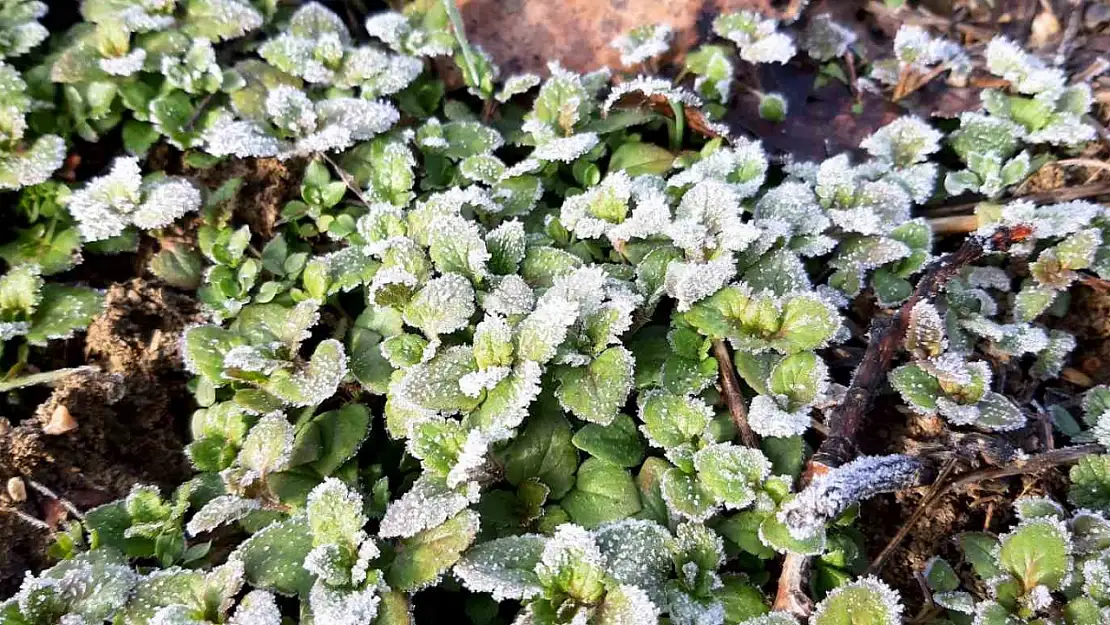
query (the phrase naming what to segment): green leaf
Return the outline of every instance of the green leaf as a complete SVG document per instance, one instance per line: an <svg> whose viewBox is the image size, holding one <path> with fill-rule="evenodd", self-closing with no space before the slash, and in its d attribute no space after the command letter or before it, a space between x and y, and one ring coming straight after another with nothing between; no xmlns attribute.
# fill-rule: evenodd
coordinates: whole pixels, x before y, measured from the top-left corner
<svg viewBox="0 0 1110 625"><path fill-rule="evenodd" d="M896 592L874 577L869 577L836 588L817 606L812 619L813 625L900 625L902 608Z"/></svg>
<svg viewBox="0 0 1110 625"><path fill-rule="evenodd" d="M713 411L700 398L670 394L656 391L648 393L640 397L640 418L643 422L651 443L656 446L669 449L690 441L701 435L713 415Z"/></svg>
<svg viewBox="0 0 1110 625"><path fill-rule="evenodd" d="M68 338L77 330L84 330L103 309L104 297L102 293L90 288L69 286L54 284L46 284L42 290L42 297L31 319L31 328L25 339L34 344L45 344L49 339Z"/></svg>
<svg viewBox="0 0 1110 625"><path fill-rule="evenodd" d="M231 331L215 325L202 325L187 329L184 336L184 359L188 370L206 377L217 383L223 383L223 365L224 355L233 347L242 343L242 340Z"/></svg>
<svg viewBox="0 0 1110 625"><path fill-rule="evenodd" d="M266 385L266 390L286 402L298 406L317 405L333 395L347 370L345 350L339 340L327 339L318 344L307 365L303 370L292 373L286 370L279 370L272 374Z"/></svg>
<svg viewBox="0 0 1110 625"><path fill-rule="evenodd" d="M1069 477L1071 481L1068 498L1074 505L1103 511L1110 512L1110 455L1091 455L1080 459L1070 470Z"/></svg>
<svg viewBox="0 0 1110 625"><path fill-rule="evenodd" d="M788 402L788 411L795 411L808 405L814 400L827 374L823 363L815 353L807 351L789 355L774 366L769 377L769 387L772 394L784 396Z"/></svg>
<svg viewBox="0 0 1110 625"><path fill-rule="evenodd" d="M339 409L326 412L314 418L312 422L318 427L322 451L312 466L319 473L325 476L333 474L341 466L354 456L369 433L370 413L365 406L358 404L349 404Z"/></svg>
<svg viewBox="0 0 1110 625"><path fill-rule="evenodd" d="M391 588L402 591L411 592L431 585L437 581L442 574L459 560L462 554L472 543L479 529L479 515L471 510L465 510L437 527L425 530L410 538L402 540L398 546L396 556L387 570L386 578Z"/></svg>
<svg viewBox="0 0 1110 625"><path fill-rule="evenodd" d="M245 468L263 475L283 470L288 466L294 438L293 426L280 413L266 415L253 426L245 438L238 459L239 463Z"/></svg>
<svg viewBox="0 0 1110 625"><path fill-rule="evenodd" d="M693 520L705 520L715 512L717 507L716 497L693 475L687 473L676 467L672 467L663 474L660 485L662 495L671 511L685 518Z"/></svg>
<svg viewBox="0 0 1110 625"><path fill-rule="evenodd" d="M956 590L960 585L960 581L958 576L955 571L949 563L938 556L930 559L926 564L924 571L924 575L930 589L936 592L947 592Z"/></svg>
<svg viewBox="0 0 1110 625"><path fill-rule="evenodd" d="M796 478L800 474L805 461L805 442L801 436L792 436L790 437L764 437L761 441L761 448L772 466L772 473L776 475L788 475Z"/></svg>
<svg viewBox="0 0 1110 625"><path fill-rule="evenodd" d="M641 505L637 488L630 474L621 468L596 458L589 458L579 467L577 479L574 489L562 498L561 505L576 523L588 528L594 528L606 522L628 517L640 511Z"/></svg>
<svg viewBox="0 0 1110 625"><path fill-rule="evenodd" d="M509 536L480 544L469 550L464 558L455 566L454 573L471 592L491 593L496 601L529 599L543 591L535 569L541 558L546 540L541 536L529 534L521 536Z"/></svg>
<svg viewBox="0 0 1110 625"><path fill-rule="evenodd" d="M890 383L901 395L903 399L913 407L921 411L934 412L937 408L937 400L942 393L938 380L916 364L908 364L895 368L888 376Z"/></svg>
<svg viewBox="0 0 1110 625"><path fill-rule="evenodd" d="M774 549L766 545L760 537L760 528L764 520L773 513L751 510L737 513L723 520L715 526L715 530L741 550L762 560L774 558L776 553Z"/></svg>
<svg viewBox="0 0 1110 625"><path fill-rule="evenodd" d="M382 348L381 335L373 331L356 326L351 329L348 336L347 350L349 354L349 366L351 373L364 388L377 395L385 395L394 369L390 362L383 354Z"/></svg>
<svg viewBox="0 0 1110 625"><path fill-rule="evenodd" d="M1059 590L1072 565L1069 554L1070 546L1068 533L1060 524L1049 519L1034 519L1023 523L1009 534L1002 537L998 559L1000 566L1023 582L1025 590L1029 590L1038 585L1045 585L1051 590Z"/></svg>
<svg viewBox="0 0 1110 625"><path fill-rule="evenodd" d="M702 486L715 497L717 501L724 504L730 508L737 509L745 507L755 500L756 490L770 473L770 464L760 451L737 446L729 443L719 443L702 448L694 456L694 464L698 474L698 479Z"/></svg>
<svg viewBox="0 0 1110 625"><path fill-rule="evenodd" d="M661 489L661 483L665 472L671 468L670 464L661 458L649 456L641 466L636 478L636 483L639 490L642 508L639 517L651 520L661 524L666 524L670 518L666 502L663 497Z"/></svg>
<svg viewBox="0 0 1110 625"><path fill-rule="evenodd" d="M639 466L644 456L645 446L631 417L620 413L609 425L587 424L576 433L572 440L574 446L596 458L604 460L618 466L627 468Z"/></svg>
<svg viewBox="0 0 1110 625"><path fill-rule="evenodd" d="M1057 291L1050 287L1041 285L1029 284L1020 290L1014 298L1014 313L1016 320L1024 322L1031 322L1048 308L1057 296Z"/></svg>
<svg viewBox="0 0 1110 625"><path fill-rule="evenodd" d="M578 466L578 455L573 445L570 425L548 399L538 403L538 407L527 419L523 430L511 443L504 453L505 476L510 483L518 486L532 478L537 478L551 489L552 498L559 499L573 487L575 472Z"/></svg>
<svg viewBox="0 0 1110 625"><path fill-rule="evenodd" d="M298 516L287 520L271 524L246 540L234 551L231 557L243 561L246 579L254 588L270 590L283 595L307 595L314 578L303 566L304 560L313 546L310 528L306 517Z"/></svg>
<svg viewBox="0 0 1110 625"><path fill-rule="evenodd" d="M812 556L819 555L825 550L826 536L823 530L818 532L815 536L804 539L798 539L791 535L786 526L778 520L776 515L770 514L760 523L759 536L763 543L781 553L795 553Z"/></svg>
<svg viewBox="0 0 1110 625"><path fill-rule="evenodd" d="M823 346L830 340L840 324L836 311L826 303L813 295L800 295L789 300L784 304L778 333L781 337L775 342L776 348L788 353L817 349Z"/></svg>
<svg viewBox="0 0 1110 625"><path fill-rule="evenodd" d="M182 245L167 245L151 259L150 269L153 273L168 284L174 287L187 290L194 290L199 287L203 280L204 264L203 256L193 248Z"/></svg>
<svg viewBox="0 0 1110 625"><path fill-rule="evenodd" d="M747 582L745 577L741 575L727 575L722 578L722 586L714 591L714 597L722 603L725 609L725 623L729 625L735 625L768 613L770 609L758 588ZM767 623L764 625L776 625L773 623Z"/></svg>
<svg viewBox="0 0 1110 625"><path fill-rule="evenodd" d="M563 407L580 418L603 426L611 423L625 403L632 386L634 371L634 361L630 352L622 347L613 347L604 351L585 367L576 367L563 370L556 396Z"/></svg>
<svg viewBox="0 0 1110 625"><path fill-rule="evenodd" d="M622 145L615 150L610 158L609 171L625 170L632 177L643 175L663 175L671 169L674 158L671 152L659 146L650 143L630 142Z"/></svg>
<svg viewBox="0 0 1110 625"><path fill-rule="evenodd" d="M979 532L968 532L959 535L958 540L965 559L971 564L977 576L983 579L992 579L999 576L1002 572L993 554L999 543L998 539L990 534Z"/></svg>

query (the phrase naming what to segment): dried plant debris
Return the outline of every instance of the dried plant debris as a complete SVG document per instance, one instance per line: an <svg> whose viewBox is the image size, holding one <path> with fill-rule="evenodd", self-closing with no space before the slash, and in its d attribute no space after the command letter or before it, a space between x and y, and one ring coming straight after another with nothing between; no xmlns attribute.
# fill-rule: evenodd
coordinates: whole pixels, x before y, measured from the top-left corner
<svg viewBox="0 0 1110 625"><path fill-rule="evenodd" d="M1092 87L1000 36L975 51L914 25L899 30L888 58L863 61L855 32L823 12L801 22L748 9L712 16L712 41L672 56L676 29L661 20L610 38L626 72L576 72L552 58L544 74L502 73L494 57L470 41L454 3L423 0L376 14L252 0L84 0L79 23L46 43L43 2L0 2L0 77L7 94L0 154L0 185L13 191L11 237L0 248L0 357L12 406L35 399L33 385L66 379L35 414L0 434L6 492L0 504L20 524L53 532L55 565L27 574L0 612L3 625L372 623L403 624L423 615L420 593L459 602L472 623L636 625L753 625L942 623L1095 625L1110 619L1110 455L1089 454L1071 468L1066 505L1045 497L1019 499L1009 533L961 535L968 571L935 558L921 574L930 596L924 611L912 618L895 590L866 571L860 502L937 480L937 454L914 444L821 465L819 442L843 436L837 409L883 403L868 420L934 416L944 439L1004 447L1015 464L1033 456L1050 413L1057 445L1110 446L1110 390L1092 384L1075 418L1063 372L1078 341L1049 318L1066 315L1075 286L1110 280L1110 213L1087 199L1042 203L1016 197L1020 185L1044 163L1092 146ZM840 72L852 97L901 99L942 73L958 81L979 70L995 77L979 108L945 124L907 113L866 131L856 150L813 161L773 157L758 137L740 137L723 122L751 100L764 128L807 114L790 90L760 88L760 72L815 71L826 80ZM177 438L174 420L186 388L194 403L184 452L194 475L182 483L168 462L145 485L114 478L105 492L123 499L73 506L69 524L39 518L42 473L69 488L85 469L42 468L55 451L115 449L125 428ZM935 241L926 207L958 195L979 200L963 247ZM771 576L811 558L812 614L770 609ZM82 347L93 365L81 386L48 364ZM103 146L93 171L50 176L91 146ZM116 264L155 276L124 283L95 273ZM851 373L868 341L885 364ZM955 463L973 453L960 447L939 454Z"/></svg>

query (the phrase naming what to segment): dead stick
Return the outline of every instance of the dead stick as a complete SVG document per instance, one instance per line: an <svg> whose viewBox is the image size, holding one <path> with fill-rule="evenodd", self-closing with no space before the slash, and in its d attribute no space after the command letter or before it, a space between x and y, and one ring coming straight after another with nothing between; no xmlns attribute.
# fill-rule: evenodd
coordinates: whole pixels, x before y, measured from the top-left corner
<svg viewBox="0 0 1110 625"><path fill-rule="evenodd" d="M747 412L729 349L723 340L715 339L712 343L714 355L717 361L721 380L722 392L733 422L736 427L745 446L758 449L759 439L750 426L747 416Z"/></svg>
<svg viewBox="0 0 1110 625"><path fill-rule="evenodd" d="M1110 185L1103 183L1092 184L1024 195L1015 195L1008 199L1023 199L1037 203L1050 201L1055 202L1064 202L1092 197L1106 194L1110 194ZM958 214L973 210L978 204L989 201L985 199L978 201L936 207L927 210L930 217L935 217Z"/></svg>
<svg viewBox="0 0 1110 625"><path fill-rule="evenodd" d="M1033 233L1030 226L1017 226L1000 229L989 237L970 237L955 251L943 257L928 268L909 299L891 318L876 320L872 325L869 343L844 399L833 411L827 421L829 434L808 463L803 482L845 463L857 456L856 438L865 421L865 417L874 397L880 389L899 349L909 321L909 313L919 300L932 300L948 281L965 266L977 260L988 251L1006 251L1010 246L1027 238ZM774 610L781 610L805 618L809 616L809 605L795 600L803 592L797 571L806 569L807 556L790 553L785 558L774 605Z"/></svg>
<svg viewBox="0 0 1110 625"><path fill-rule="evenodd" d="M1074 463L1087 456L1107 453L1106 447L1096 443L1061 448L1017 460L1005 466L979 470L971 472L953 481L946 490L951 490L983 481L1035 472L1060 465Z"/></svg>

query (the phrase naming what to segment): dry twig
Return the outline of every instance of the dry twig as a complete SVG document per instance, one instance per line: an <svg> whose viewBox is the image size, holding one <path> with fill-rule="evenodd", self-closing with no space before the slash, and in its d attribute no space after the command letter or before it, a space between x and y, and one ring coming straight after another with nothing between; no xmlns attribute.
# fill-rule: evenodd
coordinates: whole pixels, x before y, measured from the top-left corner
<svg viewBox="0 0 1110 625"><path fill-rule="evenodd" d="M721 379L722 393L734 424L736 427L745 446L755 448L759 447L759 438L751 428L747 418L747 412L729 349L723 340L716 339L712 343L713 352L717 361Z"/></svg>

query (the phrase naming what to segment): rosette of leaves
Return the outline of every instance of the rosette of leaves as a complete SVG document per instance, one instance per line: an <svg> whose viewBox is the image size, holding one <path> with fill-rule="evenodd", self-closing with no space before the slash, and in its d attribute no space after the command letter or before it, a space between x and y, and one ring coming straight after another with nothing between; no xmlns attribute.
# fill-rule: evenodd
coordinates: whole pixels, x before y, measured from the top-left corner
<svg viewBox="0 0 1110 625"><path fill-rule="evenodd" d="M370 46L354 46L351 36L342 19L328 8L314 2L301 5L293 14L283 31L263 44L259 49L260 56L277 69L314 85L338 87L344 89L357 89L362 97L370 99L395 93L407 87L423 70L423 62L404 54L391 54Z"/></svg>
<svg viewBox="0 0 1110 625"><path fill-rule="evenodd" d="M85 329L102 310L104 298L102 293L92 288L49 283L42 278L39 266L31 264L23 264L11 268L0 277L0 341L7 342L19 337L33 345L45 345L49 340L70 338L76 332Z"/></svg>
<svg viewBox="0 0 1110 625"><path fill-rule="evenodd" d="M355 97L337 96L314 100L304 91L293 85L283 83L266 90L251 90L235 105L242 118L237 118L226 111L216 114L203 136L206 151L216 156L276 156L283 159L349 148L357 142L367 140L388 130L400 118L397 109L389 103Z"/></svg>
<svg viewBox="0 0 1110 625"><path fill-rule="evenodd" d="M301 344L310 337L309 329L317 323L319 302L306 299L293 307L276 303L254 304L244 308L228 328L210 324L188 328L183 335L183 354L188 369L216 388L229 387L239 405L263 414L286 406L315 406L332 396L347 372L347 358L343 344L335 339L325 339L316 345L308 359L300 357Z"/></svg>
<svg viewBox="0 0 1110 625"><path fill-rule="evenodd" d="M549 65L550 75L540 88L532 110L525 115L521 130L527 134L528 143L535 146L531 156L537 169L541 162L555 162L570 163L586 155L599 145L598 134L585 129L597 107L596 93L602 86L601 81L592 82L554 62Z"/></svg>
<svg viewBox="0 0 1110 625"><path fill-rule="evenodd" d="M902 25L896 34L893 44L894 57L877 61L871 66L870 77L888 86L896 86L905 81L914 77L949 71L953 77L965 77L971 72L971 61L965 50L959 45L946 39L932 36L923 28L913 25Z"/></svg>
<svg viewBox="0 0 1110 625"><path fill-rule="evenodd" d="M734 69L733 63L726 48L720 45L707 44L698 47L686 55L684 70L695 76L694 89L699 95L708 100L722 105L727 104L731 97L732 92Z"/></svg>
<svg viewBox="0 0 1110 625"><path fill-rule="evenodd" d="M143 177L137 159L133 157L116 158L108 173L93 179L65 199L66 207L77 223L78 230L86 243L105 242L106 249L117 247L126 248L134 245L136 229L151 230L166 227L185 214L198 210L201 205L201 191L188 179L156 173Z"/></svg>
<svg viewBox="0 0 1110 625"><path fill-rule="evenodd" d="M66 152L65 142L60 136L53 134L34 136L28 134L28 114L36 104L28 92L25 80L17 70L5 63L0 62L0 189L16 189L44 182L61 166Z"/></svg>
<svg viewBox="0 0 1110 625"><path fill-rule="evenodd" d="M396 53L420 57L450 56L456 49L456 37L450 30L450 20L446 4L435 0L422 0L418 2L407 3L401 12L391 11L379 13L368 17L365 22L366 31L373 38L380 40Z"/></svg>
<svg viewBox="0 0 1110 625"><path fill-rule="evenodd" d="M110 620L123 610L141 577L128 566L127 559L117 551L110 549L99 549L64 560L36 576L28 573L16 594L0 604L0 620L6 623L25 623L29 625L46 625L62 621L96 623Z"/></svg>
<svg viewBox="0 0 1110 625"><path fill-rule="evenodd" d="M794 56L796 49L790 36L777 31L778 20L766 18L754 11L741 11L732 13L721 14L714 19L712 27L715 34L730 41L736 45L741 59L749 63L786 63Z"/></svg>
<svg viewBox="0 0 1110 625"><path fill-rule="evenodd" d="M26 264L38 264L44 276L56 274L71 268L81 261L81 237L70 214L65 207L65 200L71 190L63 183L50 181L24 188L14 206L14 212L19 216L18 225L11 228L13 239L0 246L0 256L11 266Z"/></svg>
<svg viewBox="0 0 1110 625"><path fill-rule="evenodd" d="M978 193L989 198L997 198L1009 188L1023 181L1033 170L1031 158L1027 151L1018 152L1023 131L1014 122L998 117L980 113L966 112L960 115L960 127L949 136L948 141L966 165L966 169L947 173L944 182L945 190L951 195L958 195L968 191Z"/></svg>
<svg viewBox="0 0 1110 625"><path fill-rule="evenodd" d="M989 364L983 361L969 361L966 356L947 350L948 345L944 322L936 308L930 303L921 301L911 311L903 347L913 356L913 361L895 368L889 375L890 382L912 409L923 414L939 413L954 425L973 426L995 431L1006 431L1021 427L1026 420L1019 408L1003 395L990 390L992 374Z"/></svg>
<svg viewBox="0 0 1110 625"><path fill-rule="evenodd" d="M971 619L985 623L1037 623L1056 614L1063 614L1066 622L1081 625L1100 623L1110 614L1108 565L1105 552L1110 521L1097 512L1082 509L1068 514L1060 504L1046 497L1025 497L1013 503L1019 522L1010 532L998 537L985 533L967 533L958 537L963 554L976 578L974 585L964 586L952 565L940 558L931 559L923 573L936 603L951 619Z"/></svg>
<svg viewBox="0 0 1110 625"><path fill-rule="evenodd" d="M263 590L251 590L237 600L237 596L247 586L244 565L237 560L230 561L206 571L175 567L153 572L140 578L134 588L133 595L118 616L132 623L193 623L278 625L281 621L281 616L274 594Z"/></svg>
<svg viewBox="0 0 1110 625"><path fill-rule="evenodd" d="M984 90L981 96L985 110L993 116L1012 122L1019 131L1020 138L1026 143L1033 144L1049 143L1055 145L1076 146L1094 138L1094 129L1081 119L1089 112L1092 101L1091 87L1084 83L1067 85L1067 76L1061 69L1048 67L1039 59L1003 37L995 37L988 45L985 53L987 68L991 73L1008 81L1011 87L1009 92L996 89Z"/></svg>
<svg viewBox="0 0 1110 625"><path fill-rule="evenodd" d="M162 135L179 148L195 146L212 110L206 107L214 94L230 93L243 85L238 73L223 70L217 63L212 44L244 35L263 26L265 16L247 0L194 0L187 2L120 3L113 0L83 0L80 10L87 21L74 26L66 35L66 44L49 60L50 80L61 84L69 123L86 140L93 141L128 117L125 126L125 144L134 153L143 153Z"/></svg>
<svg viewBox="0 0 1110 625"><path fill-rule="evenodd" d="M1012 253L1029 258L1031 280L1022 286L1014 301L1014 318L1020 322L1030 322L1050 307L1060 294L1066 291L1079 276L1079 271L1090 270L1101 276L1110 274L1102 259L1110 256L1110 248L1104 248L1105 209L1089 202L1077 201L1038 207L1028 201L1016 201L1003 206L986 205L978 212L982 229L988 230L996 224L1008 224L1024 223L1033 227L1033 238Z"/></svg>

